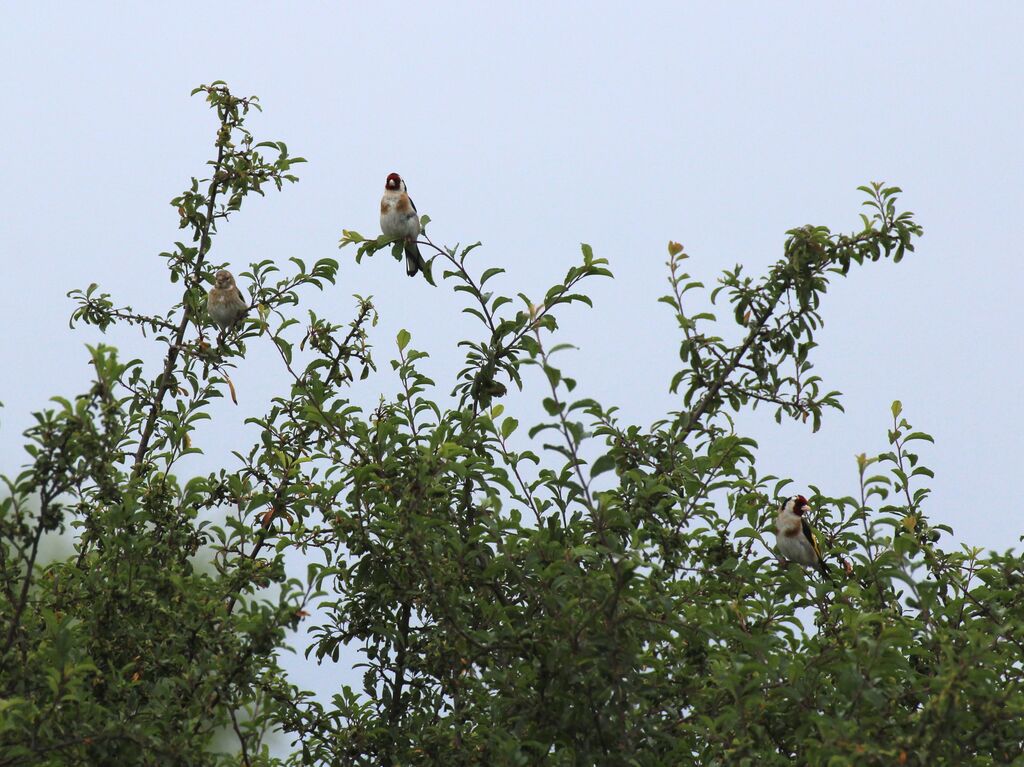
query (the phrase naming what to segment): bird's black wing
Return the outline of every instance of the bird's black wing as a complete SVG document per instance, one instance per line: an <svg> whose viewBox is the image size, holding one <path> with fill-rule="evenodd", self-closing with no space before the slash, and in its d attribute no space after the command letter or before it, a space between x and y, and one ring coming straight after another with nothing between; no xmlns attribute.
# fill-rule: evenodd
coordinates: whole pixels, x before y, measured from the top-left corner
<svg viewBox="0 0 1024 767"><path fill-rule="evenodd" d="M813 530L805 517L801 517L802 532L807 539L811 544L818 560L817 564L818 568L824 576L829 576L828 569L824 561L817 538Z"/></svg>
<svg viewBox="0 0 1024 767"><path fill-rule="evenodd" d="M814 533L806 518L801 517L802 532L806 539L811 542L817 553L818 548L816 538Z"/></svg>
<svg viewBox="0 0 1024 767"><path fill-rule="evenodd" d="M412 199L412 198L407 195L410 204L414 212L418 213L417 209Z"/></svg>

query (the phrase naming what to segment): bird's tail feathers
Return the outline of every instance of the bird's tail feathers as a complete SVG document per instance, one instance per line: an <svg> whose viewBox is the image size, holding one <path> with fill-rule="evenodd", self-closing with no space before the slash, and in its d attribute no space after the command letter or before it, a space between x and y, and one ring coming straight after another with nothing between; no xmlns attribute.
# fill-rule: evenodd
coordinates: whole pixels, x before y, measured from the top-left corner
<svg viewBox="0 0 1024 767"><path fill-rule="evenodd" d="M406 261L407 276L414 277L420 271L425 271L425 263L420 253L417 242L411 238L406 240L404 250Z"/></svg>
<svg viewBox="0 0 1024 767"><path fill-rule="evenodd" d="M823 558L818 558L818 567L823 576L828 579L832 581L832 575L829 568L826 564Z"/></svg>

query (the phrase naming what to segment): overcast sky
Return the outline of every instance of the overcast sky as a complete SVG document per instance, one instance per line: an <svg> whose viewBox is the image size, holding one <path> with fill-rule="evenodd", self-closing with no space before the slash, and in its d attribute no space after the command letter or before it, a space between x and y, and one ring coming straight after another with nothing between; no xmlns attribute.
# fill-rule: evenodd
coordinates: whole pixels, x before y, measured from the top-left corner
<svg viewBox="0 0 1024 767"><path fill-rule="evenodd" d="M927 511L970 544L1006 548L1023 532L1016 479L1022 446L1021 259L1024 6L1017 3L545 3L5 3L0 11L4 105L0 128L3 363L0 367L0 470L12 474L23 461L20 434L49 396L83 392L90 372L83 344L100 340L98 332L68 330L69 290L94 282L141 311L161 310L179 298L157 254L181 237L170 201L211 154L214 118L192 87L224 78L237 94L258 94L266 111L249 122L258 139L279 139L308 160L298 185L250 202L217 236L213 259L229 261L237 272L259 259L341 257L340 284L313 304L341 321L352 316L351 293L372 294L382 319L374 335L380 363L393 353L396 331L408 327L445 392L460 355L454 344L470 326L450 289L410 279L386 253L359 266L335 246L343 227L374 235L384 177L401 172L436 242L482 242L478 266L504 265L503 289L539 296L577 261L583 240L609 261L617 279L590 285L596 306L562 313L562 338L581 347L560 360L582 395L620 406L625 418L645 424L679 405L666 388L677 363L678 332L669 309L655 300L665 292L666 241L685 243L693 273L707 282L739 261L757 274L780 255L786 229L809 223L846 231L859 227L860 184L881 179L904 187L903 203L926 229L917 251L901 264L874 263L834 285L824 304L816 371L844 395L846 415L831 415L818 435L795 425L778 428L766 412L740 422L761 443L760 468L843 495L856 492L855 453L885 450L890 402L899 397L912 424L938 439L921 457L937 473ZM256 349L234 376L241 404L217 403L218 433L199 432L207 466L232 465L229 450L251 437L241 424L287 383L267 349ZM126 331L106 337L129 357L156 361L162 350ZM376 390L394 389L384 374Z"/></svg>

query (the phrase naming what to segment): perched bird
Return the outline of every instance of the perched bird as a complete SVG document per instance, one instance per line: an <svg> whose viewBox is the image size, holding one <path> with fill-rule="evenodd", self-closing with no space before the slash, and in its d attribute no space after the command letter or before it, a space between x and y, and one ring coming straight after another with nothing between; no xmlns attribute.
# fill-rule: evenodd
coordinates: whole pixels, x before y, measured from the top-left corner
<svg viewBox="0 0 1024 767"><path fill-rule="evenodd" d="M818 568L826 576L830 575L822 558L820 549L815 535L804 515L810 508L807 499L801 495L796 495L787 499L780 507L776 521L776 535L778 552L787 560L796 562L805 566Z"/></svg>
<svg viewBox="0 0 1024 767"><path fill-rule="evenodd" d="M420 233L420 222L415 206L409 197L404 180L396 173L392 173L387 176L384 193L380 205L380 222L382 233L390 237L399 237L403 238L407 274L411 277L416 275L418 271L425 270L425 264L418 248L417 239Z"/></svg>
<svg viewBox="0 0 1024 767"><path fill-rule="evenodd" d="M208 292L207 311L211 318L219 326L222 336L237 323L248 314L248 303L235 282L233 275L228 270L219 270L215 276L215 286Z"/></svg>

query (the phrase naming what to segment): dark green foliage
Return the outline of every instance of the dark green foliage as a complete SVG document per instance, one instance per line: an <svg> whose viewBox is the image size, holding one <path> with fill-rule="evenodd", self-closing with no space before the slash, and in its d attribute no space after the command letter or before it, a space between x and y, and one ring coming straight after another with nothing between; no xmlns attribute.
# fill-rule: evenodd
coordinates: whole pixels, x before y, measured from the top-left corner
<svg viewBox="0 0 1024 767"><path fill-rule="evenodd" d="M756 472L756 444L737 431L733 414L763 404L815 428L839 400L813 372L814 337L828 283L867 261L903 258L922 229L896 206L898 188L863 186L869 213L855 235L809 226L788 232L783 257L761 278L729 269L710 296L727 307L726 321L688 310L687 293L704 288L686 273L683 246L669 243L670 306L680 328L678 409L648 427L621 423L614 410L577 393L577 382L558 366L557 317L573 303L588 304L586 281L612 275L588 245L560 283L537 295L496 293L501 269L472 270L472 247L432 248L431 273L464 295L481 335L462 342L466 363L438 385L421 373L415 339L402 330L389 365L401 392L369 412L352 403L352 391L381 389L368 338L377 316L370 300L357 297L353 320L334 322L298 308L305 291L334 285L336 261L258 261L240 275L256 310L222 345L210 345L203 296L219 263L210 257L217 229L253 193L294 180L285 144L254 141L243 122L255 99L238 99L219 82L201 89L220 119L211 171L172 202L190 239L164 255L171 280L183 284L182 302L163 315L141 314L91 287L78 293L74 322L135 324L161 344L166 356L156 374L102 346L93 349L94 383L85 394L42 413L26 435L31 463L9 483L0 518L0 764L667 765L947 765L1012 763L1021 753L1022 565L1017 555L942 548L950 530L930 524L926 509L930 473L915 452L928 435L914 431L895 402L887 453L860 459L857 497L811 497L833 580L775 561L772 532L777 499L798 485ZM281 362L280 393L267 412L250 418L262 435L228 467L183 481L173 473L213 398L235 393L228 374L253 343L273 343ZM348 662L357 651L365 684L320 702L288 683L275 652L318 604L308 662ZM501 404L511 386L529 391L547 418L527 428ZM72 556L42 563L38 551L44 534L60 530L75 542ZM393 244L345 231L341 245L357 244L357 261ZM312 560L304 580L287 579L284 560L301 552Z"/></svg>

